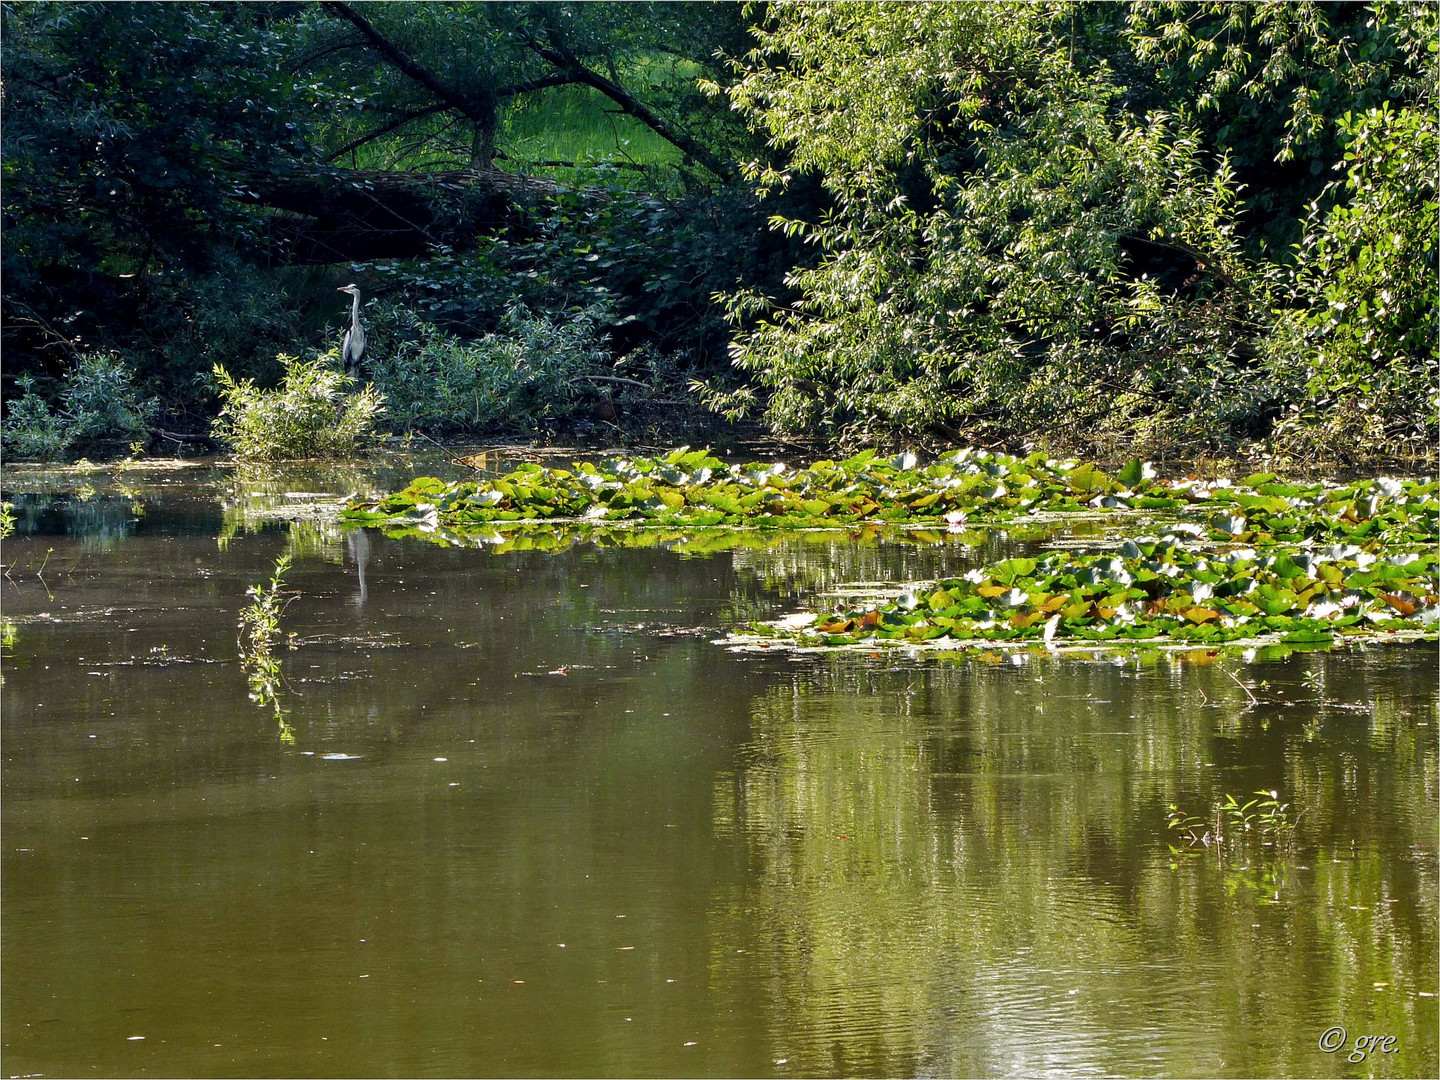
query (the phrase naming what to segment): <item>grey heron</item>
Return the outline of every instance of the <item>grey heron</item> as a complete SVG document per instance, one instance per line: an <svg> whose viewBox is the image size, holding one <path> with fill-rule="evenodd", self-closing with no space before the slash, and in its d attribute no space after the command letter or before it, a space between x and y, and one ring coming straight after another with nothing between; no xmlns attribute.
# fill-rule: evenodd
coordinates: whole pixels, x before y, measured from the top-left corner
<svg viewBox="0 0 1440 1080"><path fill-rule="evenodd" d="M344 369L347 374L354 374L366 344L365 332L360 320L360 291L357 285L351 283L336 290L348 293L353 296L352 313L352 324L345 336L342 348L342 358Z"/></svg>

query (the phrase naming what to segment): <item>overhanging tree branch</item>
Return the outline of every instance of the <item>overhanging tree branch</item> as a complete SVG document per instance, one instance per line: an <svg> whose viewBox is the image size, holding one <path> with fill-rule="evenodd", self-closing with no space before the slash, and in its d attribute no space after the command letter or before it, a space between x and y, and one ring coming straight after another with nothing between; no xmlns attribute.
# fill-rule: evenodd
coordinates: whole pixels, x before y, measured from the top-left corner
<svg viewBox="0 0 1440 1080"><path fill-rule="evenodd" d="M323 6L334 14L352 23L372 46L404 74L422 86L446 105L480 124L493 123L493 110L488 110L479 102L463 95L443 83L413 60L381 33L363 16L342 0L324 0Z"/></svg>
<svg viewBox="0 0 1440 1080"><path fill-rule="evenodd" d="M346 154L374 140L392 132L412 121L443 111L450 107L444 103L440 103L404 113L390 122L379 127L351 141L325 157L327 162L336 162Z"/></svg>
<svg viewBox="0 0 1440 1080"><path fill-rule="evenodd" d="M498 98L510 97L551 87L574 84L581 81L578 76L571 72L556 72L556 73L494 90L494 95Z"/></svg>
<svg viewBox="0 0 1440 1080"><path fill-rule="evenodd" d="M622 111L632 116L722 179L728 181L735 179L735 172L732 166L657 115L617 83L586 66L568 47L553 41L542 41L523 28L517 32L523 44L555 67L574 76L575 81L591 86L619 105Z"/></svg>
<svg viewBox="0 0 1440 1080"><path fill-rule="evenodd" d="M406 54L345 0L323 0L322 7L356 27L368 43L398 70L424 88L439 101L477 124L475 160L487 164L494 158L494 136L496 125L496 103L499 99L551 86L579 83L593 87L618 105L623 113L630 115L724 181L733 181L737 175L734 167L661 117L615 81L590 68L565 44L552 38L544 41L522 26L516 33L522 44L557 69L556 73L470 97L445 84Z"/></svg>

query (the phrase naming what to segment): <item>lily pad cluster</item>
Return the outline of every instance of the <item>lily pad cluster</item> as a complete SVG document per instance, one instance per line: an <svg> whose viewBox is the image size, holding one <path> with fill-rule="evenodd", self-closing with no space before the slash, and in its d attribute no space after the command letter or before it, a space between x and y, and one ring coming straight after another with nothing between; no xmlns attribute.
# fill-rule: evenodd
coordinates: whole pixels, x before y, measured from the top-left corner
<svg viewBox="0 0 1440 1080"><path fill-rule="evenodd" d="M1284 643L1330 643L1338 637L1433 628L1440 618L1440 588L1435 551L1380 558L1354 545L1334 545L1263 554L1249 547L1218 554L1193 551L1166 538L1124 542L1118 554L1049 553L1037 558L1013 558L914 590L888 603L754 625L756 634L806 645L845 645L867 640L923 642L942 638L1010 642L1227 642L1278 635Z"/></svg>
<svg viewBox="0 0 1440 1080"><path fill-rule="evenodd" d="M667 545L692 543L707 535L726 548L742 537L798 529L846 529L857 541L888 534L936 543L947 534L983 538L989 526L1049 528L1097 517L1153 533L1139 540L1096 539L1106 552L1057 551L999 562L874 605L798 615L752 628L755 637L801 645L845 645L867 641L1068 644L1169 642L1199 645L1259 640L1323 644L1354 637L1433 635L1440 620L1435 547L1440 540L1440 487L1434 480L1366 479L1346 483L1291 483L1261 472L1240 479L1158 478L1153 466L1135 459L1110 473L1091 463L963 449L924 466L911 454L885 459L872 451L799 469L776 463L726 464L707 451L682 448L662 458L630 458L558 468L527 464L498 479L448 483L425 477L384 498L353 501L342 515L346 521L443 542L558 549L577 542L616 544L644 537Z"/></svg>
<svg viewBox="0 0 1440 1080"><path fill-rule="evenodd" d="M1198 535L1220 542L1293 543L1318 540L1418 544L1435 535L1440 512L1436 483L1384 478L1343 485L1281 483L1272 474L1256 474L1241 480L1157 479L1153 467L1136 459L1110 474L1093 465L1033 455L1023 458L966 448L924 466L911 453L885 459L870 450L841 461L822 460L800 470L777 463L727 464L706 451L681 448L662 458L630 458L558 468L527 464L498 479L451 482L425 476L384 498L354 500L341 515L350 524L401 525L460 533L506 522L553 522L700 527L824 528L867 522L962 529L965 525L1010 522L1041 514L1118 513L1141 510L1188 522Z"/></svg>

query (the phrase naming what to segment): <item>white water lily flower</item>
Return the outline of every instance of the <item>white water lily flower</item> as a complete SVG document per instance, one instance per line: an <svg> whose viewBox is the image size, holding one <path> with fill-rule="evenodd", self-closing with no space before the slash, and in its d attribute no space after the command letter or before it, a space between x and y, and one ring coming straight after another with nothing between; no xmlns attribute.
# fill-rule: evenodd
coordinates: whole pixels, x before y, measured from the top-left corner
<svg viewBox="0 0 1440 1080"><path fill-rule="evenodd" d="M978 584L986 580L986 575L981 569L975 568L962 575L962 579L974 584Z"/></svg>
<svg viewBox="0 0 1440 1080"><path fill-rule="evenodd" d="M1381 476L1374 481L1374 488L1381 495L1388 498L1392 498L1402 493L1404 489L1403 483L1393 478Z"/></svg>
<svg viewBox="0 0 1440 1080"><path fill-rule="evenodd" d="M1440 605L1435 606L1431 606L1422 610L1418 613L1417 617L1422 625L1430 625L1440 621Z"/></svg>
<svg viewBox="0 0 1440 1080"><path fill-rule="evenodd" d="M1022 590L1013 587L999 598L1007 607L1020 607L1028 601L1028 594Z"/></svg>
<svg viewBox="0 0 1440 1080"><path fill-rule="evenodd" d="M1236 515L1217 515L1213 523L1217 529L1231 535L1240 535L1246 531L1248 523L1245 517Z"/></svg>
<svg viewBox="0 0 1440 1080"><path fill-rule="evenodd" d="M1343 610L1341 605L1333 601L1322 601L1310 605L1304 613L1306 617L1320 619L1331 619Z"/></svg>
<svg viewBox="0 0 1440 1080"><path fill-rule="evenodd" d="M1116 613L1111 621L1121 623L1132 623L1136 621L1137 611L1136 605L1130 602L1126 602L1116 609Z"/></svg>
<svg viewBox="0 0 1440 1080"><path fill-rule="evenodd" d="M1213 594L1213 586L1205 582L1199 582L1193 586L1191 594L1193 598L1196 602L1200 602L1210 598Z"/></svg>
<svg viewBox="0 0 1440 1080"><path fill-rule="evenodd" d="M818 621L818 616L813 613L795 613L783 617L775 621L774 625L779 628L789 630L795 630L807 627Z"/></svg>
<svg viewBox="0 0 1440 1080"><path fill-rule="evenodd" d="M1364 570L1373 565L1378 561L1378 556L1370 552L1362 551L1357 551L1353 557L1358 569Z"/></svg>

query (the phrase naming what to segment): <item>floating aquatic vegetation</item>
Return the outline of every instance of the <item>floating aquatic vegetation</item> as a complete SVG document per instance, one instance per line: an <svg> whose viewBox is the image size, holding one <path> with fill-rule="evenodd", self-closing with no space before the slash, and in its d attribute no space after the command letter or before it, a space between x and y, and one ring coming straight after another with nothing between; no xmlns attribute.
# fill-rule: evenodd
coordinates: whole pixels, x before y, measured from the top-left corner
<svg viewBox="0 0 1440 1080"><path fill-rule="evenodd" d="M970 572L965 577L922 585L889 602L754 624L752 634L802 645L852 645L863 641L913 643L937 641L1063 644L1183 642L1197 644L1276 639L1287 644L1328 644L1339 638L1435 629L1440 613L1435 551L1378 557L1354 545L1315 546L1262 553L1251 547L1214 552L1192 550L1168 538L1124 542L1118 554L1088 555L1059 551L1032 558L1011 558Z"/></svg>
<svg viewBox="0 0 1440 1080"><path fill-rule="evenodd" d="M651 523L644 528L628 522L598 523L569 520L546 522L499 522L455 528L412 520L390 521L378 527L387 538L413 538L446 547L485 547L497 553L521 551L561 552L580 545L673 550L685 555L702 555L739 549L763 550L796 538L827 544L839 537L858 543L888 542L923 547L938 543L947 538L976 547L986 541L987 531L973 528L949 535L943 530L912 528L880 522L807 529L730 526L706 527Z"/></svg>
<svg viewBox="0 0 1440 1080"><path fill-rule="evenodd" d="M1270 641L1321 646L1347 637L1433 633L1437 620L1435 548L1440 532L1440 487L1433 479L1366 479L1348 483L1289 483L1263 472L1239 479L1160 478L1152 466L1135 459L1109 474L1092 463L964 449L922 466L912 453L883 459L871 451L798 469L777 463L727 464L706 451L681 448L664 457L577 463L569 469L526 464L497 479L446 483L427 476L384 498L353 501L343 520L450 543L561 549L577 542L734 546L742 535L798 529L848 530L858 539L902 535L932 543L957 536L978 545L987 530L1104 517L1112 524L1155 533L1147 539L1097 539L1109 552L1052 551L1036 558L1009 559L868 607L808 614L754 626L752 636L807 646L877 641L1061 645Z"/></svg>
<svg viewBox="0 0 1440 1080"><path fill-rule="evenodd" d="M403 490L379 498L354 500L341 514L351 524L405 527L462 534L502 523L580 522L592 525L807 528L873 523L955 530L1053 515L1065 517L1145 511L1168 519L1211 541L1259 544L1330 540L1420 544L1434 537L1440 512L1436 482L1381 478L1344 485L1281 483L1271 474L1255 474L1240 480L1158 479L1152 466L1134 459L1110 475L1094 465L1033 454L1026 458L966 449L921 466L912 453L883 460L870 450L841 461L822 460L799 470L779 463L726 464L707 451L682 448L662 458L630 458L558 468L526 463L501 478L448 482L421 476Z"/></svg>
<svg viewBox="0 0 1440 1080"><path fill-rule="evenodd" d="M1202 849L1209 849L1219 854L1229 848L1242 851L1254 843L1287 855L1293 850L1298 823L1305 812L1292 813L1291 804L1281 801L1277 790L1258 790L1243 801L1228 792L1213 806L1210 817L1191 815L1173 803L1166 808L1167 827L1178 842L1170 845L1171 854L1178 857L1198 855Z"/></svg>

